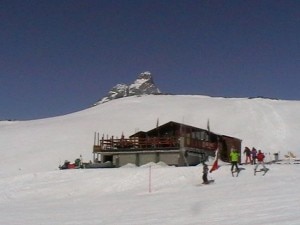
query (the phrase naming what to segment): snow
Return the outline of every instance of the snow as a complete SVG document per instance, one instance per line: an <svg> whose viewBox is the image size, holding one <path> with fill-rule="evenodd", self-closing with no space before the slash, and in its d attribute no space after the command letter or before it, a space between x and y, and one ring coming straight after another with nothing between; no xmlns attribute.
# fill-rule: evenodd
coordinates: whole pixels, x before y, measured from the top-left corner
<svg viewBox="0 0 300 225"><path fill-rule="evenodd" d="M118 136L128 136L140 130L146 131L155 127L158 117L160 125L172 120L205 129L209 118L210 128L213 132L241 138L243 146L256 147L266 153L266 161L274 160L273 153L279 152L280 159L284 159L283 155L291 150L297 157L300 153L297 134L300 132L299 119L300 102L264 99L214 98L205 96L159 96L129 97L112 101L78 112L63 116L31 121L0 121L0 145L2 160L0 171L0 224L45 225L51 224L68 225L86 224L137 225L147 224L182 225L200 224L211 225L231 225L236 223L240 225L261 224L295 225L300 223L299 213L300 208L298 191L300 168L296 161L283 160L283 164L268 164L269 171L264 177L260 172L254 177L252 165L241 165L245 168L238 177L231 177L230 166L226 163L221 163L221 168L208 175L216 181L210 185L201 185L202 167L171 167L162 162L156 164L151 163L138 167L129 164L121 168L112 169L58 170L58 165L66 159L73 161L82 153L84 161L92 160L92 149L94 138L94 132Z"/></svg>

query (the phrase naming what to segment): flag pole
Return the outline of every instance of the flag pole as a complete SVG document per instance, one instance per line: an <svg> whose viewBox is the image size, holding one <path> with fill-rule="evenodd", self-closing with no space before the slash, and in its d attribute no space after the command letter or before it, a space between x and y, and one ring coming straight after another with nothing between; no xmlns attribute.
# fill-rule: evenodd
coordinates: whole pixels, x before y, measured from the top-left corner
<svg viewBox="0 0 300 225"><path fill-rule="evenodd" d="M152 176L151 171L152 173L151 168L151 164L149 167L149 193L151 193L152 189L151 185L152 187L152 181L151 183L152 179Z"/></svg>

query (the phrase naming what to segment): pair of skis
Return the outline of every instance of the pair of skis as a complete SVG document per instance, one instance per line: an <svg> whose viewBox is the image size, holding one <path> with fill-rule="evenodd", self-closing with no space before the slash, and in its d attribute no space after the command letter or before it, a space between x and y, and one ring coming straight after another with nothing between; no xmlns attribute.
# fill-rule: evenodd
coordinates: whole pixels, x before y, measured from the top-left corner
<svg viewBox="0 0 300 225"><path fill-rule="evenodd" d="M263 169L265 168L263 168L259 170L254 170L254 174L255 176L257 172L263 172L262 176L263 176L270 170L267 168Z"/></svg>
<svg viewBox="0 0 300 225"><path fill-rule="evenodd" d="M215 182L213 181L215 180L208 180L207 182L203 182L202 184L207 185Z"/></svg>
<svg viewBox="0 0 300 225"><path fill-rule="evenodd" d="M232 170L231 173L232 173L232 177L238 177L239 174L241 170L239 169L235 169L237 170ZM236 176L235 174L236 172Z"/></svg>
<svg viewBox="0 0 300 225"><path fill-rule="evenodd" d="M245 170L245 168L238 168L240 169L232 170L231 173L232 173L232 177L238 177L239 173L243 170Z"/></svg>
<svg viewBox="0 0 300 225"><path fill-rule="evenodd" d="M244 168L241 168L231 171L232 173L232 177L238 177L240 172L241 171L246 169ZM254 170L254 174L255 176L257 172L263 172L263 174L261 175L265 176L265 174L270 170L267 168L265 169L263 168L259 170Z"/></svg>

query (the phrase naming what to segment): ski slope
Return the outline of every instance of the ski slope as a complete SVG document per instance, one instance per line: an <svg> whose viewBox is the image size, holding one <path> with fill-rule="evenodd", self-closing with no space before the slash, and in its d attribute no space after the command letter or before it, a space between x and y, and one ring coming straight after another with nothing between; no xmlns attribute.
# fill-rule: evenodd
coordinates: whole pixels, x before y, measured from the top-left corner
<svg viewBox="0 0 300 225"><path fill-rule="evenodd" d="M230 166L224 165L209 176L215 179L215 183L210 185L201 185L202 167L175 168L151 164L151 188L149 189L150 164L137 168L133 167L113 169L102 169L55 171L29 174L0 179L1 188L0 197L0 224L47 225L59 224L64 225L79 225L83 224L92 225L100 224L145 225L155 224L174 225L190 224L220 225L230 225L234 224L247 225L259 224L286 225L298 225L300 221L299 213L300 208L298 191L300 167L292 164L278 165L269 165L270 170L266 176L253 175L253 166L245 166L246 170L242 171L238 177L231 177Z"/></svg>
<svg viewBox="0 0 300 225"><path fill-rule="evenodd" d="M163 164L150 164L140 167L128 166L116 169L95 169L58 171L58 165L66 159L73 160L82 154L84 161L92 160L92 149L95 132L121 137L122 131L126 137L140 130L149 130L156 126L157 118L160 124L174 121L202 128L206 128L209 119L211 131L243 139L243 146L255 147L266 153L266 161L271 161L274 153L279 152L279 157L283 160L283 155L291 150L297 157L300 153L297 135L300 131L299 120L300 102L264 99L215 98L204 96L188 96L164 95L154 96L129 97L112 101L78 112L57 117L28 121L0 121L0 147L1 151L0 178L0 224L44 225L53 224L65 225L90 224L123 224L128 225L159 224L169 225L196 224L245 225L262 224L295 225L300 223L298 186L300 185L299 172L299 165L293 163L267 165L271 169L265 176L253 175L253 165L247 165L237 178L231 176L230 167L225 163L210 175L215 181L213 185L201 186L202 167L186 167L182 168L170 167ZM151 180L149 177L151 168Z"/></svg>

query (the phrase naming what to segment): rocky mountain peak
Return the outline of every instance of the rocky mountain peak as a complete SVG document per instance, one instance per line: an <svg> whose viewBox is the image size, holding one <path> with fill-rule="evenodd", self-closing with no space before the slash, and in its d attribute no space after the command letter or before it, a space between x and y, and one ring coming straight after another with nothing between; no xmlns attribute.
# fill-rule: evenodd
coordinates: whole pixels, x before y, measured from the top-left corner
<svg viewBox="0 0 300 225"><path fill-rule="evenodd" d="M97 105L111 100L120 98L125 97L137 95L161 94L160 90L158 89L154 83L151 73L147 71L140 74L139 75L137 79L133 83L129 85L125 84L118 84L111 89L106 96L99 101L93 105Z"/></svg>

